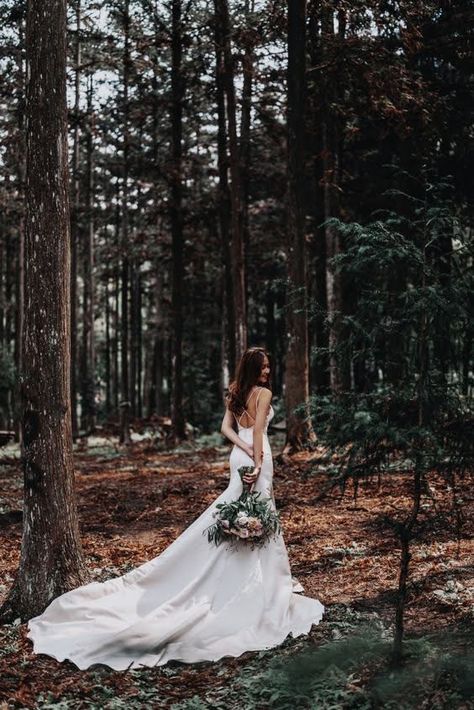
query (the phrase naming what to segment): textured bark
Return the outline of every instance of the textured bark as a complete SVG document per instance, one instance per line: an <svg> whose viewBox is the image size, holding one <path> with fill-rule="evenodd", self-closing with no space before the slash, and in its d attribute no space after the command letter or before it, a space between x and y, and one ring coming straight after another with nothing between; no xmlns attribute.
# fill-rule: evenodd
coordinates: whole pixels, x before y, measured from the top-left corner
<svg viewBox="0 0 474 710"><path fill-rule="evenodd" d="M155 312L153 332L148 361L147 385L144 390L148 417L153 414L164 415L166 411L163 395L163 386L165 373L164 352L164 334L165 324L163 291L167 267L162 259L158 258L154 267L155 277L154 286L150 296L150 310ZM160 123L159 80L160 67L159 63L160 51L160 33L161 29L158 19L159 7L155 2L154 23L154 33L155 51L153 55L153 73L152 78L153 100L153 158L156 171L160 162L159 150L160 136ZM159 181L157 181L153 193L153 210L157 236L159 234L161 226L160 208L162 196Z"/></svg>
<svg viewBox="0 0 474 710"><path fill-rule="evenodd" d="M322 153L322 133L321 124L322 118L321 89L317 85L318 79L314 79L316 73L310 72L313 81L308 90L308 104L310 132L310 153L313 157L313 184L311 190L311 198L308 206L312 216L313 226L313 233L311 253L312 261L308 282L311 290L309 297L314 306L311 321L309 325L309 349L315 348L328 349L328 334L325 322L325 315L327 311L326 276L326 256L325 229L320 226L324 221L324 199ZM312 68L322 65L322 53L320 29L320 3L314 2L309 5L308 42L308 54ZM313 358L310 368L310 389L325 394L330 390L328 356L320 351L317 358Z"/></svg>
<svg viewBox="0 0 474 710"><path fill-rule="evenodd" d="M77 261L79 233L80 191L79 168L79 143L80 81L81 47L80 35L81 29L81 0L76 0L75 16L76 26L76 35L74 65L75 74L74 79L75 95L73 117L74 121L73 142L71 199L72 203L71 216L71 273L70 290L71 312L71 409L73 438L77 436L78 432L77 405L77 378L76 374L78 360L77 349L77 276L78 266Z"/></svg>
<svg viewBox="0 0 474 710"><path fill-rule="evenodd" d="M172 365L172 407L171 414L175 442L185 439L185 421L183 409L183 389L182 374L183 320L182 286L184 281L182 202L183 193L182 178L182 127L183 97L184 91L182 71L182 33L181 0L172 0L172 62L171 81L172 91L171 114L172 146L172 165L170 207L173 270L172 275L172 322L173 342Z"/></svg>
<svg viewBox="0 0 474 710"><path fill-rule="evenodd" d="M114 266L113 279L113 339L112 368L113 372L112 379L112 399L114 412L118 413L119 409L120 387L121 387L120 378L119 356L120 350L120 266L118 263ZM120 253L121 235L121 231L120 206L121 202L120 187L120 181L117 180L116 187L115 212L114 219L114 233L116 253Z"/></svg>
<svg viewBox="0 0 474 710"><path fill-rule="evenodd" d="M15 366L18 373L23 370L23 348L22 337L24 313L24 264L25 242L25 220L23 209L19 217L15 299L16 303L15 316ZM17 178L19 199L23 201L26 175L25 113L25 101L20 99L18 107L18 171ZM17 415L21 407L21 395L19 377L17 379L14 396L15 426L15 436L22 446L22 431L20 417ZM19 83L21 87L23 96L26 94L24 61L21 51L18 55L18 65ZM19 45L24 46L26 13L21 12L18 22Z"/></svg>
<svg viewBox="0 0 474 710"><path fill-rule="evenodd" d="M138 261L134 261L131 274L131 403L133 416L142 417L142 398L141 394L142 390L142 334L141 311L141 278Z"/></svg>
<svg viewBox="0 0 474 710"><path fill-rule="evenodd" d="M121 391L120 414L120 443L127 445L131 444L130 429L129 362L129 274L129 214L128 210L129 188L129 158L130 138L129 115L129 96L128 98L131 59L130 54L130 25L129 0L125 0L123 10L124 49L123 60L123 178L122 201L122 241L121 248L122 254L121 277Z"/></svg>
<svg viewBox="0 0 474 710"><path fill-rule="evenodd" d="M24 620L41 613L53 598L86 581L75 504L70 401L70 254L66 88L66 0L36 0L28 4L26 38L28 72L26 103L27 135L25 278L25 307L23 336L24 368L22 375L24 500L23 509L23 533L19 568L12 588L0 613L4 620L19 617Z"/></svg>
<svg viewBox="0 0 474 710"><path fill-rule="evenodd" d="M4 294L3 296L4 287L3 283L4 279L4 244L3 239L0 243L0 344L3 348L5 340L5 335L4 320L5 316L4 307ZM0 416L0 422L1 420L1 414Z"/></svg>
<svg viewBox="0 0 474 710"><path fill-rule="evenodd" d="M88 94L87 157L87 174L85 202L85 210L87 225L85 233L83 261L83 311L81 381L82 427L87 434L93 433L95 425L95 352L94 321L94 299L95 295L94 280L94 226L93 203L94 194L93 141L93 120L92 97L93 93L92 76L89 80Z"/></svg>
<svg viewBox="0 0 474 710"><path fill-rule="evenodd" d="M245 262L243 230L241 190L240 159L237 136L236 117L236 106L233 61L230 38L231 33L228 4L227 0L214 0L214 4L216 16L215 20L222 41L223 63L223 83L226 97L228 141L229 145L231 182L230 187L231 211L231 230L232 236L231 247L233 274L233 293L234 325L236 348L236 360L237 362L247 347L247 309L245 289Z"/></svg>
<svg viewBox="0 0 474 710"><path fill-rule="evenodd" d="M228 180L228 163L226 116L224 82L224 62L223 47L224 41L219 23L215 21L216 83L218 130L217 140L219 181L218 200L218 219L222 250L224 269L223 288L224 286L223 302L225 317L225 324L223 330L223 349L222 356L224 369L234 374L236 366L236 337L233 286L233 274L231 254L231 213L230 194Z"/></svg>
<svg viewBox="0 0 474 710"><path fill-rule="evenodd" d="M325 228L326 264L326 290L328 319L330 324L329 331L329 366L331 390L335 395L348 386L348 374L345 370L339 351L343 336L341 322L343 310L343 294L341 276L330 261L341 252L341 240L339 232L336 226L329 224ZM341 130L338 117L333 115L330 106L331 97L326 95L323 108L322 127L322 137L324 197L324 212L325 220L340 217L340 136ZM334 30L333 11L330 7L321 11L321 25L323 53L328 42L332 41ZM339 33L343 32L346 25L339 20ZM337 86L332 89L336 94L333 100L337 98Z"/></svg>
<svg viewBox="0 0 474 710"><path fill-rule="evenodd" d="M289 0L288 5L288 191L288 283L286 327L288 336L288 346L286 358L285 389L285 399L287 426L285 452L290 453L300 449L307 443L315 438L307 408L309 393L308 333L307 314L306 255L303 192L304 184L305 68L305 41L306 37L305 24L306 4L305 0ZM302 414L295 414L295 408L301 405L305 408Z"/></svg>
<svg viewBox="0 0 474 710"><path fill-rule="evenodd" d="M106 393L105 402L105 406L106 414L109 415L111 410L111 340L111 313L109 287L109 279L107 275L105 282L105 339L104 358L105 380Z"/></svg>
<svg viewBox="0 0 474 710"><path fill-rule="evenodd" d="M241 195L242 215L242 226L244 253L246 260L244 272L246 295L248 291L247 260L250 244L249 207L251 146L250 138L251 134L251 117L253 86L254 64L254 31L250 15L254 13L254 0L246 0L245 7L246 26L243 35L244 50L242 60L243 80L240 138Z"/></svg>

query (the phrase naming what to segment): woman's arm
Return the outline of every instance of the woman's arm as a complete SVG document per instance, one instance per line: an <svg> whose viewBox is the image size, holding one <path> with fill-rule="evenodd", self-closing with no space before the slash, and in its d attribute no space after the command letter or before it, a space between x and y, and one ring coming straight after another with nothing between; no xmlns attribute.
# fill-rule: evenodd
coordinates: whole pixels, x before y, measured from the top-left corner
<svg viewBox="0 0 474 710"><path fill-rule="evenodd" d="M260 472L262 464L263 454L263 433L269 408L271 402L272 394L267 388L263 388L257 396L257 405L256 416L253 431L253 441L254 461L256 465L253 472L244 478L244 481L248 483L254 483Z"/></svg>
<svg viewBox="0 0 474 710"><path fill-rule="evenodd" d="M238 436L233 427L234 417L231 411L227 408L222 422L221 429L221 433L231 441L242 449L253 459L253 448L246 442Z"/></svg>

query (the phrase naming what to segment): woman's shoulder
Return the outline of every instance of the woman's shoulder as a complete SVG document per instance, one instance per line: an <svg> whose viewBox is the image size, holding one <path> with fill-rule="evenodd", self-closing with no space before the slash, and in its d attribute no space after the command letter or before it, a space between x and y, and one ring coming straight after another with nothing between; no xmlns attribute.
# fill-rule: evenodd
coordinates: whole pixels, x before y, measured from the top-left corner
<svg viewBox="0 0 474 710"><path fill-rule="evenodd" d="M271 401L272 397L272 393L270 389L266 387L258 387L258 391L257 395L259 398L263 398L264 401Z"/></svg>

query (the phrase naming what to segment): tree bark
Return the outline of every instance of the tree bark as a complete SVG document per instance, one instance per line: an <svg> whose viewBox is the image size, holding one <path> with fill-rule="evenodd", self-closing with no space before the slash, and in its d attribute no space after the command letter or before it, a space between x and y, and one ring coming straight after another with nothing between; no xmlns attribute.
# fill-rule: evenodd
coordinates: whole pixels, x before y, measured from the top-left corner
<svg viewBox="0 0 474 710"><path fill-rule="evenodd" d="M128 242L129 238L129 212L128 208L129 192L129 159L130 139L129 116L129 83L131 58L130 53L130 23L129 0L125 0L123 10L124 51L123 58L123 178L122 201L122 241L121 248L122 254L121 277L121 391L120 414L120 443L127 445L131 444L130 427L129 353L129 305L128 301L129 285L129 261L128 254L130 246Z"/></svg>
<svg viewBox="0 0 474 710"><path fill-rule="evenodd" d="M23 529L20 564L14 583L0 613L3 621L20 617L23 621L41 613L56 596L84 583L86 577L80 541L74 490L74 476L72 454L70 380L70 255L66 86L66 0L29 0L27 11L26 38L27 64L27 89L26 100L27 134L25 285L26 294L23 336L24 365L22 390L24 455L23 460L24 480Z"/></svg>
<svg viewBox="0 0 474 710"><path fill-rule="evenodd" d="M247 257L249 252L250 242L249 207L251 145L250 140L254 66L254 30L252 24L252 19L248 16L254 13L254 0L245 0L245 10L246 26L244 30L243 41L244 50L242 59L243 77L240 141L241 190L242 220L243 247L246 260L244 273L246 298L248 291L248 280Z"/></svg>
<svg viewBox="0 0 474 710"><path fill-rule="evenodd" d="M343 308L343 294L341 277L331 260L341 252L341 240L338 228L332 224L326 224L325 229L326 263L326 292L329 327L329 370L331 391L336 395L349 385L340 349L342 338L342 328L341 323ZM340 152L339 148L340 136L339 120L330 107L331 98L325 93L325 98L323 102L322 137L324 200L324 215L326 221L340 217ZM329 43L334 41L334 25L332 8L324 8L321 13L321 27L323 54L326 53ZM335 95L333 100L337 102L337 88L333 88ZM341 33L343 26L339 21L339 30Z"/></svg>
<svg viewBox="0 0 474 710"><path fill-rule="evenodd" d="M175 443L186 438L183 405L182 357L183 337L183 314L182 291L184 276L183 251L184 247L183 234L182 205L183 190L182 181L182 121L184 88L182 70L182 35L181 0L172 0L172 63L171 78L172 94L171 117L172 141L172 165L170 207L173 270L172 275L172 321L173 343L172 366L172 423Z"/></svg>
<svg viewBox="0 0 474 710"><path fill-rule="evenodd" d="M233 275L233 297L234 323L236 350L236 361L238 361L247 347L247 307L245 289L245 261L242 212L240 159L237 136L236 117L236 107L233 60L230 39L231 33L228 4L227 0L214 0L214 4L216 17L215 22L219 29L219 35L222 40L223 64L223 82L226 99L231 182L230 189L231 213L231 231L232 235L231 248Z"/></svg>
<svg viewBox="0 0 474 710"><path fill-rule="evenodd" d="M121 288L120 276L121 268L119 260L114 264L113 275L113 340L112 367L113 371L112 380L112 390L113 394L112 399L114 412L117 415L119 411L119 403L121 383L120 378L119 356L120 352L120 296ZM117 179L114 218L114 236L115 240L116 254L120 254L121 240L121 208L120 181Z"/></svg>
<svg viewBox="0 0 474 710"><path fill-rule="evenodd" d="M87 224L85 235L83 261L83 312L81 386L82 392L81 400L82 406L82 428L88 434L93 432L95 425L95 349L94 326L94 232L93 202L94 186L93 163L93 142L92 75L89 79L87 111L88 115L87 136L87 175L85 208Z"/></svg>
<svg viewBox="0 0 474 710"><path fill-rule="evenodd" d="M111 411L111 339L111 314L109 290L109 277L107 273L104 284L105 316L105 339L104 354L105 386L106 390L105 403L105 408L106 416L109 416Z"/></svg>
<svg viewBox="0 0 474 710"><path fill-rule="evenodd" d="M217 139L219 180L218 197L218 218L224 269L223 288L224 286L225 325L223 332L223 350L222 354L224 367L233 375L236 367L236 338L233 283L234 275L232 267L231 248L231 210L228 177L228 163L225 95L224 86L224 56L223 51L224 39L222 35L220 23L214 22L216 62L216 87L218 130Z"/></svg>
<svg viewBox="0 0 474 710"><path fill-rule="evenodd" d="M310 136L309 144L313 161L313 167L310 208L313 223L311 272L308 280L312 291L309 295L312 306L312 317L309 326L309 351L313 347L319 349L318 356L313 358L310 368L310 388L320 394L326 394L330 391L328 355L324 352L328 347L328 333L325 322L327 309L326 274L326 251L324 223L324 193L323 184L324 172L321 158L323 154L322 141L322 110L320 78L315 78L315 71L309 73L312 78L308 93ZM322 52L320 28L320 3L314 2L309 5L309 21L308 54L313 68L322 65Z"/></svg>
<svg viewBox="0 0 474 710"><path fill-rule="evenodd" d="M72 432L73 438L77 438L78 430L77 405L77 377L76 373L78 360L77 351L77 267L79 231L80 197L79 162L79 143L80 83L81 49L80 33L81 29L81 0L76 0L76 36L74 66L75 75L74 80L75 94L73 116L74 125L73 138L72 169L72 181L71 240L71 273L70 290L71 312L71 402Z"/></svg>
<svg viewBox="0 0 474 710"><path fill-rule="evenodd" d="M315 438L308 410L309 388L306 258L304 201L303 197L304 185L305 73L306 0L288 0L288 114L287 118L288 138L288 284L286 318L288 341L285 380L285 398L287 425L285 452L290 453L299 450ZM295 414L295 408L303 404L303 413Z"/></svg>
<svg viewBox="0 0 474 710"><path fill-rule="evenodd" d="M131 404L133 416L142 417L141 376L142 345L141 302L141 279L139 263L136 258L133 263L131 277L131 386L132 390L131 395Z"/></svg>

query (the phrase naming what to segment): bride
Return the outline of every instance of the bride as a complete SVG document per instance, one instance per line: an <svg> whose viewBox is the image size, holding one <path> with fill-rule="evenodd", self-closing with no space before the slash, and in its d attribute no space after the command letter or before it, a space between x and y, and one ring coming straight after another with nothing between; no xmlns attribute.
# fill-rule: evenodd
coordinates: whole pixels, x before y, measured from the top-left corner
<svg viewBox="0 0 474 710"><path fill-rule="evenodd" d="M281 644L290 632L293 637L306 633L321 620L324 608L319 601L296 593L303 590L297 580L292 579L287 551L281 533L262 547L251 549L243 545L235 549L223 544L216 547L208 543L206 528L214 522L213 514L218 503L235 499L243 490L238 468L242 466L255 466L245 480L275 505L272 486L273 462L267 432L268 424L274 415L269 387L270 361L263 348L250 348L242 356L234 382L230 386L221 432L234 444L230 457L230 477L228 487L185 531L158 556L124 575L102 583L93 582L70 591L53 600L42 614L30 620L27 636L33 641L34 652L46 654L60 661L69 659L81 670L96 664L103 664L117 670L162 665L173 659L183 662L215 661L225 656L238 656L247 651L268 649Z"/></svg>

